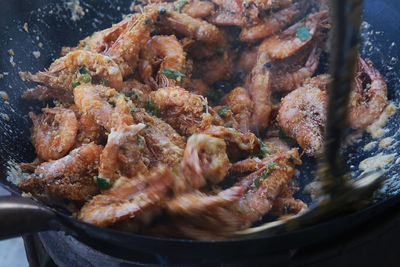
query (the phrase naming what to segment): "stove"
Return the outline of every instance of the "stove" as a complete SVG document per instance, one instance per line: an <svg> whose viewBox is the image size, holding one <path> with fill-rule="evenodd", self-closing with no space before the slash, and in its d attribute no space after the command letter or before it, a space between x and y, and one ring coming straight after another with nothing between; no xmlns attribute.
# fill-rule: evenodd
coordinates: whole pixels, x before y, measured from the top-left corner
<svg viewBox="0 0 400 267"><path fill-rule="evenodd" d="M153 254L148 254L122 251L103 244L98 244L93 248L62 232L45 232L24 236L24 240L27 257L31 267L42 267L65 266L71 267L82 266L155 266L166 264L184 266L200 266L204 265L215 266L308 266L398 266L400 261L400 246L398 242L400 238L400 208L372 220L353 231L323 242L310 246L283 251L269 255L261 255L237 260L212 261L204 259L197 262L186 259Z"/></svg>

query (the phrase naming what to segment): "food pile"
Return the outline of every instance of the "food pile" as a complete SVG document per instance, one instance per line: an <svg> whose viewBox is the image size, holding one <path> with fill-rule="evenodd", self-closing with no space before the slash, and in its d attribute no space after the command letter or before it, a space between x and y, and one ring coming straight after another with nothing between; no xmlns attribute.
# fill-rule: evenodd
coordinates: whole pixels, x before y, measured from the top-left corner
<svg viewBox="0 0 400 267"><path fill-rule="evenodd" d="M297 213L307 208L306 204L292 196L298 189L293 177L304 153L311 157L321 152L326 121L328 74L315 75L327 40L329 11L324 1L292 0L288 1L254 0L241 1L221 0L205 0L149 1L133 2L131 9L135 12L110 28L93 33L74 47L64 47L60 58L54 61L47 70L27 75L28 79L39 84L24 93L23 97L41 100L57 99L55 106L43 108L41 114L28 113L33 122L31 139L38 156L34 162L20 164L27 176L18 186L30 194L67 200L76 205L78 219L94 224L142 234L197 239L224 239L262 219L266 215L276 218ZM385 81L369 60L359 58L359 68L351 98L349 120L351 128L364 128L376 120L387 104L387 90Z"/></svg>

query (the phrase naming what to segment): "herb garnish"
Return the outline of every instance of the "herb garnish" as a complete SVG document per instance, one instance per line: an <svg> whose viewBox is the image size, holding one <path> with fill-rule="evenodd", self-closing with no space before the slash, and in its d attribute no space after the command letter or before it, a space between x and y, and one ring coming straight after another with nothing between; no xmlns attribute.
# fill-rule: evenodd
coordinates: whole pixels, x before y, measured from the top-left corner
<svg viewBox="0 0 400 267"><path fill-rule="evenodd" d="M269 163L265 169L261 172L261 175L254 180L254 184L257 188L259 186L263 179L267 178L271 173L273 170L278 169L279 169L279 165L273 162L271 163Z"/></svg>
<svg viewBox="0 0 400 267"><path fill-rule="evenodd" d="M271 153L270 148L266 145L264 143L261 139L259 139L260 147L260 151L257 155L257 157L261 159L265 157L266 155Z"/></svg>
<svg viewBox="0 0 400 267"><path fill-rule="evenodd" d="M157 105L151 100L147 100L144 102L144 106L146 110L150 115L154 116L158 116L159 112L159 109Z"/></svg>
<svg viewBox="0 0 400 267"><path fill-rule="evenodd" d="M102 190L106 189L111 186L111 184L109 180L110 179L99 177L101 176L95 176L94 179L98 189L101 190Z"/></svg>
<svg viewBox="0 0 400 267"><path fill-rule="evenodd" d="M281 127L279 130L279 138L281 138L282 139L287 137L287 136L283 129Z"/></svg>
<svg viewBox="0 0 400 267"><path fill-rule="evenodd" d="M159 73L163 74L168 77L175 80L179 81L182 79L180 78L185 78L186 76L187 75L183 74L177 70L172 68L165 68Z"/></svg>
<svg viewBox="0 0 400 267"><path fill-rule="evenodd" d="M108 80L103 80L102 83L103 85L107 86L108 84Z"/></svg>
<svg viewBox="0 0 400 267"><path fill-rule="evenodd" d="M225 51L226 50L222 47L220 47L216 49L216 54L219 55L223 55Z"/></svg>
<svg viewBox="0 0 400 267"><path fill-rule="evenodd" d="M224 106L218 111L218 115L221 116L223 116L229 109L230 111L230 107L228 106Z"/></svg>
<svg viewBox="0 0 400 267"><path fill-rule="evenodd" d="M181 1L183 0L174 2L174 9L176 12L180 12L182 9L188 2L189 1L185 0Z"/></svg>
<svg viewBox="0 0 400 267"><path fill-rule="evenodd" d="M296 37L300 39L301 41L305 41L306 40L310 37L310 33L308 29L304 26L297 28L296 33Z"/></svg>
<svg viewBox="0 0 400 267"><path fill-rule="evenodd" d="M76 70L73 81L71 83L71 87L74 88L79 85L89 83L91 83L92 79L88 72L88 71L85 66L81 66Z"/></svg>

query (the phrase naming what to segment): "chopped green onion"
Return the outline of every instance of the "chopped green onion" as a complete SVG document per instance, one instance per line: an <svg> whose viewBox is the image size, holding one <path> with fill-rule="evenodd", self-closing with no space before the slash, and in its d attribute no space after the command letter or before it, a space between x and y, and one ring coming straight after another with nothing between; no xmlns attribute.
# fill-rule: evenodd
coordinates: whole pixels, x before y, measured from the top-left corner
<svg viewBox="0 0 400 267"><path fill-rule="evenodd" d="M159 109L157 105L151 100L147 100L144 102L144 106L148 113L153 116L158 116L159 112Z"/></svg>
<svg viewBox="0 0 400 267"><path fill-rule="evenodd" d="M270 148L266 145L264 143L261 139L259 139L260 147L260 151L257 155L257 157L261 159L265 157L266 155L271 153Z"/></svg>
<svg viewBox="0 0 400 267"><path fill-rule="evenodd" d="M310 37L310 33L308 29L304 26L297 28L296 33L296 37L300 39L301 41L305 41Z"/></svg>
<svg viewBox="0 0 400 267"><path fill-rule="evenodd" d="M85 66L80 66L76 71L74 77L74 78L71 83L71 87L74 88L79 85L89 83L91 83L92 79L93 78L89 75L88 71Z"/></svg>
<svg viewBox="0 0 400 267"><path fill-rule="evenodd" d="M219 55L223 55L225 51L223 47L219 47L218 49L217 47L216 54Z"/></svg>
<svg viewBox="0 0 400 267"><path fill-rule="evenodd" d="M261 175L254 180L254 184L257 188L259 186L263 179L267 178L271 173L273 170L278 169L279 169L279 165L273 162L271 163L269 163L265 169L261 172Z"/></svg>
<svg viewBox="0 0 400 267"><path fill-rule="evenodd" d="M134 113L138 113L140 111L136 108L131 108L130 111Z"/></svg>
<svg viewBox="0 0 400 267"><path fill-rule="evenodd" d="M287 136L283 129L281 127L279 130L279 137L282 138L282 139L287 137Z"/></svg>
<svg viewBox="0 0 400 267"><path fill-rule="evenodd" d="M218 111L218 115L223 116L229 109L230 111L230 107L229 106L225 106L223 107Z"/></svg>
<svg viewBox="0 0 400 267"><path fill-rule="evenodd" d="M107 189L107 188L111 186L111 185L110 181L106 178L98 177L100 176L95 176L94 178L98 189L101 190Z"/></svg>
<svg viewBox="0 0 400 267"><path fill-rule="evenodd" d="M181 78L185 78L186 76L187 75L183 74L177 70L172 68L164 68L160 73L165 75L166 76L172 79L177 80L179 81Z"/></svg>
<svg viewBox="0 0 400 267"><path fill-rule="evenodd" d="M108 85L108 81L107 80L103 80L102 83L103 85L107 86Z"/></svg>
<svg viewBox="0 0 400 267"><path fill-rule="evenodd" d="M188 2L187 0L179 1L179 0L175 2L174 3L174 9L176 12L180 12L181 10Z"/></svg>

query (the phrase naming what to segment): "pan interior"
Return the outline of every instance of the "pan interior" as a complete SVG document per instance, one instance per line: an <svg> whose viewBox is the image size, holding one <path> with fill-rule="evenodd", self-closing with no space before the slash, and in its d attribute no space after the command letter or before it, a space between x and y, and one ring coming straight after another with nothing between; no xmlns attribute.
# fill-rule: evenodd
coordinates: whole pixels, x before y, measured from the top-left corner
<svg viewBox="0 0 400 267"><path fill-rule="evenodd" d="M3 76L0 80L0 91L5 91L8 95L8 100L0 99L0 182L10 190L16 193L22 192L7 180L7 174L9 162L31 162L35 157L34 149L29 139L31 122L27 115L31 111L38 112L44 104L40 102L21 99L21 94L33 85L21 80L18 73L25 71L36 72L49 66L52 61L59 57L61 46L73 46L81 39L97 30L106 28L121 20L123 15L130 13L129 8L131 1L116 0L112 1L108 0L100 2L93 0L80 1L82 11L76 20L70 19L73 15L67 1L20 1L5 1L0 12L0 48L0 72ZM388 83L389 98L395 107L400 105L400 94L397 89L400 85L400 68L399 64L400 50L400 38L397 34L400 30L396 20L400 15L400 8L395 0L385 1L366 1L365 14L362 30L362 36L363 44L360 53L365 57L370 57L377 67L385 76ZM385 133L376 140L366 131L360 133L349 131L349 135L359 137L344 148L345 153L348 157L348 166L355 180L363 172L359 168L360 163L367 158L380 154L385 155L392 155L391 164L385 166L387 180L384 187L374 196L377 201L382 200L398 193L400 187L399 164L396 163L400 149L400 135L399 128L400 112L397 112L388 122L384 128ZM313 159L305 158L304 163L300 168L299 184L303 187L312 181L316 163ZM297 196L310 205L310 197L300 191ZM385 137L388 142L389 137L393 139L392 143L386 147L379 145ZM369 151L364 147L374 141Z"/></svg>

